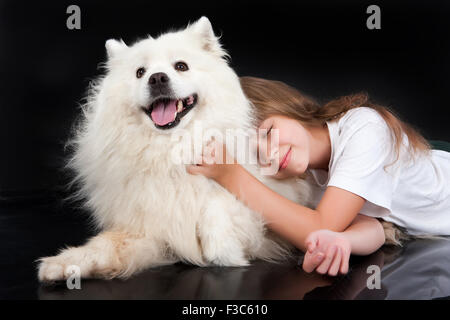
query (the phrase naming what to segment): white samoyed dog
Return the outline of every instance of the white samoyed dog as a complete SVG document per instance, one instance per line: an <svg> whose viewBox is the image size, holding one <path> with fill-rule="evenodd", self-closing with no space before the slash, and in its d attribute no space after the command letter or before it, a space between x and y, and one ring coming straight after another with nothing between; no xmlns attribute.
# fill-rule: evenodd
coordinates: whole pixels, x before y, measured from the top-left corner
<svg viewBox="0 0 450 320"><path fill-rule="evenodd" d="M77 196L84 198L100 232L83 246L65 248L57 256L40 258L38 276L40 281L49 282L66 279L71 276L74 266L78 267L83 278L126 278L149 267L171 264L180 261L200 266L247 266L252 259L279 261L291 255L293 246L270 231L259 213L253 212L217 183L202 176L187 173L185 164L172 161L174 149L179 142L172 137L177 129L191 134L197 121L204 128L214 128L218 130L252 128L255 124L251 104L243 93L238 77L227 63L227 54L214 34L210 21L205 16L182 30L165 33L156 38L149 37L128 47L123 41L111 40L106 41L107 56L106 73L91 86L81 119L71 142L74 151L68 165L76 174L75 182L80 186ZM275 191L296 202L307 204L309 197L309 185L302 179L277 181L249 168L257 177Z"/></svg>

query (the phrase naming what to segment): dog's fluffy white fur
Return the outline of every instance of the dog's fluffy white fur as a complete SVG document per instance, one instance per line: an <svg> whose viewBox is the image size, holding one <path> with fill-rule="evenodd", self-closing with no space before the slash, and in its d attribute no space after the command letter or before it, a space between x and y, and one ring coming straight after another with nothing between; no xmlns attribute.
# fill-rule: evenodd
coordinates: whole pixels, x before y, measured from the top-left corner
<svg viewBox="0 0 450 320"><path fill-rule="evenodd" d="M86 204L93 214L94 220L101 231L83 246L65 248L57 256L41 258L38 277L42 281L64 280L70 276L70 265L79 266L82 277L125 278L146 268L182 261L200 266L245 266L254 258L277 261L288 256L293 247L268 230L260 214L250 210L217 183L204 177L187 174L185 165L173 163L170 159L175 144L170 133L177 129L192 130L194 121L200 121L203 127L223 130L231 128L252 128L252 106L243 93L237 76L227 63L227 57L206 16L184 29L163 34L156 39L149 37L129 47L121 41L111 40L106 41L108 57L106 74L93 84L83 109L84 113L71 142L74 152L68 165L76 174L75 182L80 185L78 196L86 199ZM197 92L198 104L181 119L177 127L167 130L158 129L141 107L147 105L152 98L148 85L149 75L162 71L169 76L174 94L182 98ZM302 180L277 181L261 176L257 177L274 190L291 199L306 204L309 192L308 185ZM189 64L189 72L175 71L172 64L181 60ZM146 72L142 78L136 78L136 69L145 66Z"/></svg>

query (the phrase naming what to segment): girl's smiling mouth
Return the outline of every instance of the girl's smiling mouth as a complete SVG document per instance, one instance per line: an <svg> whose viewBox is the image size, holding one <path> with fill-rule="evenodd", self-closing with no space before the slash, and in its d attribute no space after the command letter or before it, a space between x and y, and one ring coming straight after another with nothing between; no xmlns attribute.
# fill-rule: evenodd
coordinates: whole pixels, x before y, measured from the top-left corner
<svg viewBox="0 0 450 320"><path fill-rule="evenodd" d="M291 154L291 148L292 150L291 146L288 151L283 158L280 164L279 169L280 170L286 168L290 160Z"/></svg>

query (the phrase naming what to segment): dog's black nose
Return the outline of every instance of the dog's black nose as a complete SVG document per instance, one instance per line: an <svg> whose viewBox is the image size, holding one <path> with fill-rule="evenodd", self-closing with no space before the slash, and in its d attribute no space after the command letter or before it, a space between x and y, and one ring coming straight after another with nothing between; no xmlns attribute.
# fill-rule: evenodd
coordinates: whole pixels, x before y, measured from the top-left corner
<svg viewBox="0 0 450 320"><path fill-rule="evenodd" d="M159 72L151 75L149 79L149 83L152 89L153 88L160 88L167 85L169 81L169 78L166 73L160 72Z"/></svg>

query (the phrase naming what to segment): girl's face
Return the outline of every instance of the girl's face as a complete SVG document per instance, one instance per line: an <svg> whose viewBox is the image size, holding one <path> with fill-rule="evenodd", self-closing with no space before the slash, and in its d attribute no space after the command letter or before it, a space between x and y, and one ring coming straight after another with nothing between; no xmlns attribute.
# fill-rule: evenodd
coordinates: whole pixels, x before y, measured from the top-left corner
<svg viewBox="0 0 450 320"><path fill-rule="evenodd" d="M259 148L259 154L262 155L267 164L268 159L274 160L278 159L279 170L273 177L280 179L301 175L305 172L309 165L310 153L310 133L296 120L283 116L273 116L261 122L260 129L267 129L267 139L260 139ZM276 133L272 130L278 130L279 140L278 146L271 146L272 135Z"/></svg>

